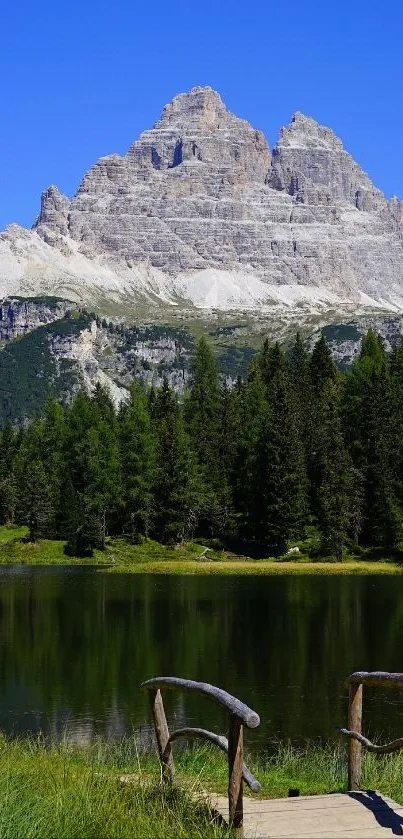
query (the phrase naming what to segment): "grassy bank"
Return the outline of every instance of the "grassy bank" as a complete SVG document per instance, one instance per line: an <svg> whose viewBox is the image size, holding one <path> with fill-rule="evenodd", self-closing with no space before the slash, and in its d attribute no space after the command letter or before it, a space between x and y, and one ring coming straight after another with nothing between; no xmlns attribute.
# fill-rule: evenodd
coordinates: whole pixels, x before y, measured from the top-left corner
<svg viewBox="0 0 403 839"><path fill-rule="evenodd" d="M3 839L40 837L44 839L73 839L103 837L144 839L158 837L173 839L177 837L202 837L218 839L224 835L224 829L214 823L204 800L194 801L186 787L176 786L165 794L161 789L158 782L158 767L155 761L154 771L142 769L135 761L134 768L138 773L135 783L123 783L120 779L119 764L124 763L124 746L121 755L109 756L94 748L84 750L70 749L64 746L47 750L42 742L28 740L12 743L1 740L0 745L0 834Z"/></svg>
<svg viewBox="0 0 403 839"><path fill-rule="evenodd" d="M228 551L207 548L200 543L191 541L174 548L162 545L152 540L145 540L136 546L121 538L108 538L105 552L95 550L92 558L72 558L65 555L63 541L42 539L35 543L27 542L27 528L1 526L0 531L0 565L24 564L29 565L54 565L79 564L105 566L112 573L133 573L223 575L250 575L319 574L331 575L364 574L403 574L403 563L379 557L376 553L363 552L360 558L347 553L343 562L334 562L331 558L321 557L312 547L312 539L300 544L300 552L297 556L256 560L246 557L242 557Z"/></svg>
<svg viewBox="0 0 403 839"><path fill-rule="evenodd" d="M115 837L122 839L129 837L202 837L218 839L228 835L221 826L213 821L202 790L226 792L227 768L224 757L209 747L194 747L175 753L177 773L173 789L163 791L159 784L159 765L155 757L138 755L132 738L118 744L99 742L92 746L81 749L64 744L48 749L42 740L24 740L8 742L3 737L0 741L0 834L4 839L26 837L60 838ZM301 794L316 794L342 791L346 790L346 753L344 747L308 745L300 750L280 745L266 761L247 761L262 784L261 797L286 797L289 787L298 788ZM364 759L363 788L377 789L403 803L403 757L399 755L379 758L367 754Z"/></svg>
<svg viewBox="0 0 403 839"><path fill-rule="evenodd" d="M336 564L331 562L284 562L273 560L245 561L223 561L215 563L203 563L185 560L179 561L157 561L137 562L125 565L117 564L108 569L108 573L145 573L179 575L247 575L251 576L272 575L377 575L398 575L403 573L403 567L395 563L384 561L371 562L361 561L353 561Z"/></svg>

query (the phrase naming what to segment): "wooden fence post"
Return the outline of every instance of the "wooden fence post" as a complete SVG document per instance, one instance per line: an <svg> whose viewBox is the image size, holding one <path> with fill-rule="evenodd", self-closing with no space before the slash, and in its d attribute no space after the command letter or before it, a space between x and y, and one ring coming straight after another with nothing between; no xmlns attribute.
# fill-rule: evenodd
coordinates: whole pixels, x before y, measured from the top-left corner
<svg viewBox="0 0 403 839"><path fill-rule="evenodd" d="M171 745L169 742L169 732L161 693L159 689L149 691L149 700L153 715L157 743L159 755L162 766L162 778L164 782L171 782L174 777L175 771Z"/></svg>
<svg viewBox="0 0 403 839"><path fill-rule="evenodd" d="M361 789L361 771L362 749L361 743L351 737L349 741L348 762L348 790L355 791ZM362 731L362 701L363 687L362 683L352 683L349 687L349 714L348 727L350 731L354 731L361 735Z"/></svg>
<svg viewBox="0 0 403 839"><path fill-rule="evenodd" d="M230 715L228 743L229 781L228 788L229 810L229 823L232 827L235 833L236 839L242 839L243 835L243 790L242 786L243 756L243 729L241 720L234 715Z"/></svg>

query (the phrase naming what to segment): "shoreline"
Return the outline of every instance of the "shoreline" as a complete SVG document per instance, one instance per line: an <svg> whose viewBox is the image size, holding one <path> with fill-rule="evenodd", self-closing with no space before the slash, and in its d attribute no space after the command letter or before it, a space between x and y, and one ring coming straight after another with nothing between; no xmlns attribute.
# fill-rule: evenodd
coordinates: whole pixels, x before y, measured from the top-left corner
<svg viewBox="0 0 403 839"><path fill-rule="evenodd" d="M131 544L123 538L112 537L107 540L105 551L95 550L93 556L82 558L69 557L64 552L65 541L42 539L35 543L26 542L27 528L1 526L0 531L0 567L14 567L33 566L87 567L113 574L119 573L188 576L251 576L320 575L324 576L403 575L403 564L383 557L370 559L364 553L362 558L354 558L349 555L341 563L325 558L311 558L303 549L299 558L281 558L255 559L240 557L228 551L207 549L199 543L192 542L173 548L149 540L137 545Z"/></svg>
<svg viewBox="0 0 403 839"><path fill-rule="evenodd" d="M333 576L376 575L403 575L403 566L396 563L384 561L347 561L339 563L309 561L305 562L266 560L233 561L225 560L207 563L196 560L166 560L155 562L151 561L141 562L137 561L129 565L109 565L105 570L109 573L151 574L207 576L256 576L317 575Z"/></svg>

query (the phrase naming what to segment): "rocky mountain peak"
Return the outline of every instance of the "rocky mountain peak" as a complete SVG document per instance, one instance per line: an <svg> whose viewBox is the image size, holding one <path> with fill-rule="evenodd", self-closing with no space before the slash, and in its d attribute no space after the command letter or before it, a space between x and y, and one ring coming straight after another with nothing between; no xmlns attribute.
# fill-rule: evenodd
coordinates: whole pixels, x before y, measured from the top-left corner
<svg viewBox="0 0 403 839"><path fill-rule="evenodd" d="M248 122L237 117L227 110L219 94L210 87L195 87L188 92L180 94L164 107L161 119L156 122L153 129L143 132L130 148L126 156L127 160L141 171L141 177L144 177L144 170L172 170L185 163L185 171L190 166L194 167L201 163L214 168L223 177L229 176L237 178L241 172L243 179L264 181L270 165L270 153L267 142L262 132L253 129Z"/></svg>
<svg viewBox="0 0 403 839"><path fill-rule="evenodd" d="M343 149L343 143L332 130L320 124L311 117L299 112L295 112L288 126L281 129L278 146L284 146L308 148L312 148L316 149L321 148L332 151L339 151Z"/></svg>
<svg viewBox="0 0 403 839"><path fill-rule="evenodd" d="M115 154L100 158L87 172L71 202L53 186L43 193L40 213L31 232L13 228L0 236L0 276L5 294L67 292L66 296L88 301L159 300L162 306L230 310L270 310L276 306L334 306L337 301L380 301L403 307L403 205L399 199L387 200L348 153L332 130L298 111L282 131L271 156L264 134L227 110L219 94L209 87L196 87L173 98L153 127L143 132L124 155Z"/></svg>
<svg viewBox="0 0 403 839"><path fill-rule="evenodd" d="M68 221L68 217L70 204L70 200L58 190L57 186L51 185L41 194L41 201L40 212L34 223L33 227L46 242L53 246L63 246L63 237L69 236Z"/></svg>
<svg viewBox="0 0 403 839"><path fill-rule="evenodd" d="M184 120L188 129L192 126L199 129L212 130L219 130L221 121L221 128L228 122L228 117L233 117L226 108L218 92L209 87L199 87L192 88L189 92L180 94L164 107L161 118L155 125L156 129L168 128L177 125L182 127Z"/></svg>
<svg viewBox="0 0 403 839"><path fill-rule="evenodd" d="M314 119L297 111L293 116L289 125L281 129L278 142L273 150L272 162L269 183L273 188L286 191L300 203L329 205L334 202L351 204L361 211L381 211L385 205L385 199L382 193L376 189L367 175L344 149L342 141L331 129L318 123Z"/></svg>

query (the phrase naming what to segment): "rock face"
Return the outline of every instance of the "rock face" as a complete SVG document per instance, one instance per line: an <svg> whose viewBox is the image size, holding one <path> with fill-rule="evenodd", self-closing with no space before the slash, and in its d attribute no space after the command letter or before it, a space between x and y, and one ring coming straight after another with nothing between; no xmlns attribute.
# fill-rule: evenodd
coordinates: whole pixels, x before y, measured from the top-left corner
<svg viewBox="0 0 403 839"><path fill-rule="evenodd" d="M161 301L167 306L195 306L202 309L241 310L297 306L330 308L344 303L403 310L403 204L397 199L387 200L343 148L342 143L331 130L297 112L287 128L283 128L272 156L263 134L228 112L219 95L210 88L196 88L173 98L152 130L145 131L124 155L103 156L84 177L71 203L52 186L43 194L40 213L31 233L10 227L0 238L0 280L5 291L46 292L53 290L82 301L144 299Z"/></svg>
<svg viewBox="0 0 403 839"><path fill-rule="evenodd" d="M39 300L31 299L22 300L16 299L7 299L2 301L0 308L0 341L8 341L26 334L31 331L41 326L52 322L63 317L71 305L68 301L37 299Z"/></svg>

